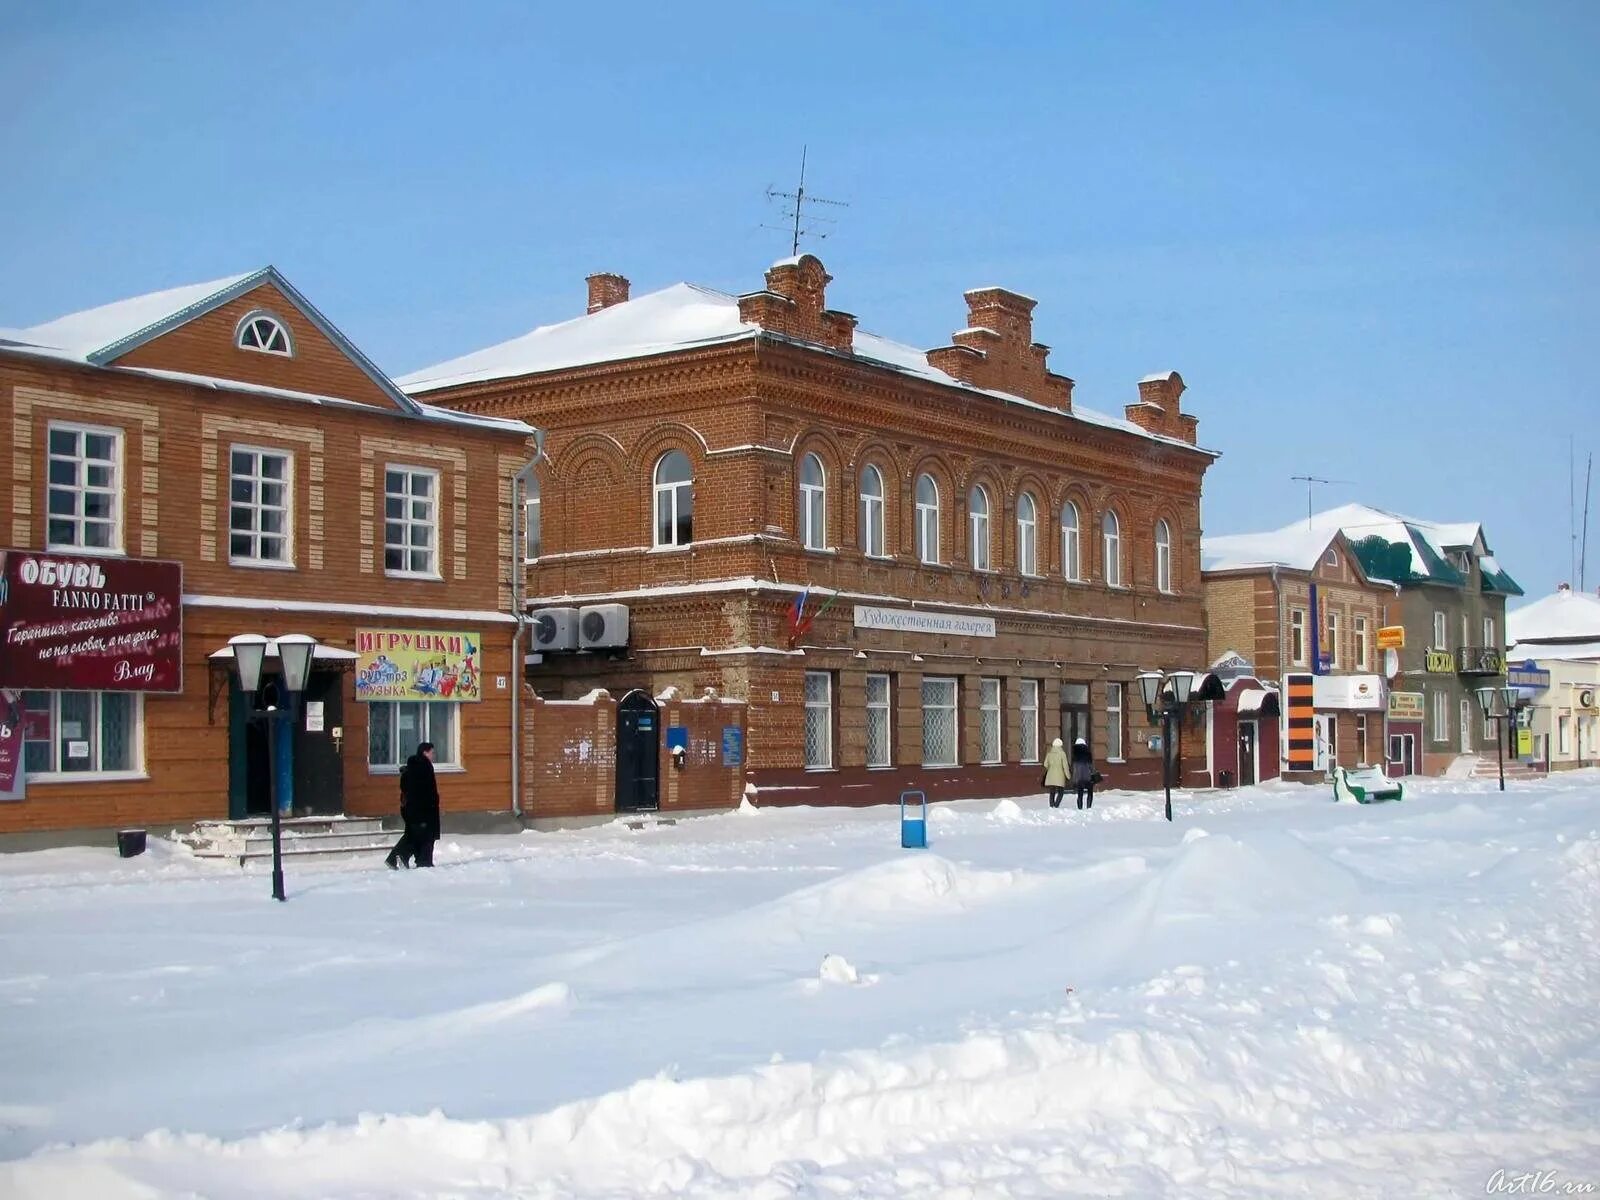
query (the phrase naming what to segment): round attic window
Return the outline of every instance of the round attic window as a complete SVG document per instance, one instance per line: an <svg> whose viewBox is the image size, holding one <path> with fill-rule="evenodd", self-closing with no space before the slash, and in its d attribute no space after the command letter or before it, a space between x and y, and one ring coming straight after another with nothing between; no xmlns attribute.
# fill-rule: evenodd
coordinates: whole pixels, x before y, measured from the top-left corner
<svg viewBox="0 0 1600 1200"><path fill-rule="evenodd" d="M239 322L236 338L236 343L240 349L289 357L293 354L292 342L286 326L275 317L260 311L249 314Z"/></svg>

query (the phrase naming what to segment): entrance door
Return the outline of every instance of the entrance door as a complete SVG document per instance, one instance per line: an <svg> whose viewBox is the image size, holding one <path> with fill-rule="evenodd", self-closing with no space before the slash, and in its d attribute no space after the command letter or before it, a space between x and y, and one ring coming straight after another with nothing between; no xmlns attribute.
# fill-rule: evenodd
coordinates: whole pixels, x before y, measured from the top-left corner
<svg viewBox="0 0 1600 1200"><path fill-rule="evenodd" d="M1338 763L1338 717L1333 714L1320 714L1314 717L1316 733L1316 769L1329 773Z"/></svg>
<svg viewBox="0 0 1600 1200"><path fill-rule="evenodd" d="M322 815L343 813L343 766L340 746L331 735L333 728L343 728L342 707L342 676L336 672L313 670L295 716L294 755L294 808L297 813ZM310 724L320 724L320 730L308 729ZM318 712L320 707L320 719L312 715Z"/></svg>
<svg viewBox="0 0 1600 1200"><path fill-rule="evenodd" d="M1240 786L1248 786L1257 782L1256 754L1257 750L1257 723L1253 721L1241 721L1238 726L1237 748L1238 752L1238 781Z"/></svg>
<svg viewBox="0 0 1600 1200"><path fill-rule="evenodd" d="M1091 733L1089 699L1089 686L1085 684L1063 683L1061 692L1060 715L1061 736L1065 747L1069 752L1076 739L1081 738L1092 748L1093 744Z"/></svg>
<svg viewBox="0 0 1600 1200"><path fill-rule="evenodd" d="M1391 766L1398 766L1402 776L1409 776L1415 773L1415 740L1413 734L1391 734L1389 738L1389 751L1388 756Z"/></svg>
<svg viewBox="0 0 1600 1200"><path fill-rule="evenodd" d="M615 779L617 812L656 811L659 807L659 784L658 775L660 732L657 706L651 697L643 691L636 690L627 694L619 703Z"/></svg>
<svg viewBox="0 0 1600 1200"><path fill-rule="evenodd" d="M1459 721L1460 747L1461 753L1469 753L1473 749L1471 729L1472 725L1472 703L1464 698L1460 703L1460 716Z"/></svg>

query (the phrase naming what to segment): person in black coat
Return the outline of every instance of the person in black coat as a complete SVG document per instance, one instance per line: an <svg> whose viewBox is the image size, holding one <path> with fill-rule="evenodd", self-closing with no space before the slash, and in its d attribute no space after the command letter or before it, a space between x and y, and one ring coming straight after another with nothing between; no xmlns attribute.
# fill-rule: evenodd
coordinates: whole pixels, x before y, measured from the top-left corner
<svg viewBox="0 0 1600 1200"><path fill-rule="evenodd" d="M440 834L440 803L433 763L433 743L424 741L407 761L400 775L401 813L405 823L404 832L385 860L390 869L398 869L398 861L405 860L409 868L413 856L418 867L433 867L433 847Z"/></svg>
<svg viewBox="0 0 1600 1200"><path fill-rule="evenodd" d="M1092 809L1095 773L1091 751L1083 738L1077 738L1070 754L1071 780L1075 788L1078 809Z"/></svg>

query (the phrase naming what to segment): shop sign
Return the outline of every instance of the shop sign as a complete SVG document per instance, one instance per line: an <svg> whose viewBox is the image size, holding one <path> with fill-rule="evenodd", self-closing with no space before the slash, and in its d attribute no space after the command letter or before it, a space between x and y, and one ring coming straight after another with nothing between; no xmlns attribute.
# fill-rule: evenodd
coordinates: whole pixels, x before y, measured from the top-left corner
<svg viewBox="0 0 1600 1200"><path fill-rule="evenodd" d="M1522 758L1531 757L1533 752L1533 732L1528 729L1517 729L1516 734L1516 748L1515 753L1517 757Z"/></svg>
<svg viewBox="0 0 1600 1200"><path fill-rule="evenodd" d="M1350 675L1346 676L1315 676L1313 686L1313 700L1316 709L1368 710L1379 711L1383 708L1383 690L1380 678L1375 675Z"/></svg>
<svg viewBox="0 0 1600 1200"><path fill-rule="evenodd" d="M1252 662L1236 652L1230 652L1212 665L1211 670L1221 680L1227 681L1244 676L1254 676L1254 667Z"/></svg>
<svg viewBox="0 0 1600 1200"><path fill-rule="evenodd" d="M25 798L26 775L22 767L24 751L24 713L19 692L0 692L0 801L20 800Z"/></svg>
<svg viewBox="0 0 1600 1200"><path fill-rule="evenodd" d="M1529 659L1520 664L1507 665L1507 682L1509 686L1537 689L1548 689L1551 681L1550 671L1538 668L1536 661Z"/></svg>
<svg viewBox="0 0 1600 1200"><path fill-rule="evenodd" d="M110 557L76 557L0 549L0 683L14 689L171 693L182 692L182 567L178 562Z"/></svg>
<svg viewBox="0 0 1600 1200"><path fill-rule="evenodd" d="M918 610L895 609L858 605L854 609L854 624L857 628L894 630L906 632L992 638L996 636L996 626L994 618Z"/></svg>
<svg viewBox="0 0 1600 1200"><path fill-rule="evenodd" d="M1376 639L1375 644L1378 649L1402 649L1405 645L1405 629L1403 625L1379 627L1376 631Z"/></svg>
<svg viewBox="0 0 1600 1200"><path fill-rule="evenodd" d="M1424 694L1413 692L1391 692L1388 701L1388 715L1390 719L1404 721L1422 721L1424 717Z"/></svg>
<svg viewBox="0 0 1600 1200"><path fill-rule="evenodd" d="M1425 656L1425 671L1429 673L1442 674L1455 674L1455 656L1451 650L1428 649Z"/></svg>
<svg viewBox="0 0 1600 1200"><path fill-rule="evenodd" d="M355 699L360 702L383 701L424 701L475 702L481 700L481 640L477 632L384 629L357 631L356 645Z"/></svg>

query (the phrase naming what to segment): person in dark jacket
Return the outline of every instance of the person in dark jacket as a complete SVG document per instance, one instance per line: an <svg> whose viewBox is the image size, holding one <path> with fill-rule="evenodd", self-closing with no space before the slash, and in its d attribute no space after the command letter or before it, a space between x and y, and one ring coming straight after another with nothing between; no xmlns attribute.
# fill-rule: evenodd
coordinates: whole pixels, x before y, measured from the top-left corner
<svg viewBox="0 0 1600 1200"><path fill-rule="evenodd" d="M440 803L433 763L434 748L432 743L424 741L407 761L400 775L401 813L405 823L404 832L385 860L390 869L398 869L399 862L404 860L409 868L413 856L418 867L433 867L433 847L440 834Z"/></svg>
<svg viewBox="0 0 1600 1200"><path fill-rule="evenodd" d="M1084 738L1077 738L1073 746L1070 757L1071 769L1071 779L1075 789L1078 809L1092 808L1094 788L1094 767L1091 752Z"/></svg>

